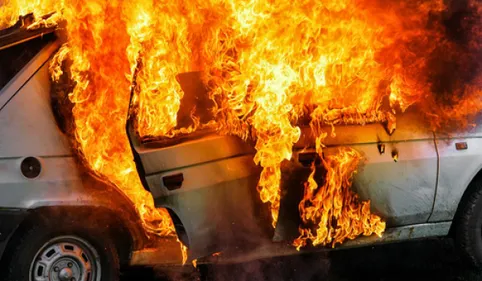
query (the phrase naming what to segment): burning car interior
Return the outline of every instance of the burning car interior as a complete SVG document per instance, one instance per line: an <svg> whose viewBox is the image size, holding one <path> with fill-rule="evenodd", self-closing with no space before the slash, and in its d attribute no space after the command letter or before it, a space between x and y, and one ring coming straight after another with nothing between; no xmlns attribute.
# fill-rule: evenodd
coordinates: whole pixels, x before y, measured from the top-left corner
<svg viewBox="0 0 482 281"><path fill-rule="evenodd" d="M226 1L35 1L7 0L0 11L0 168L0 193L7 194L9 188L19 186L16 196L0 200L0 208L25 210L0 246L6 264L18 262L14 242L29 236L20 232L35 225L34 218L55 207L102 207L120 215L122 242L113 239L113 252L104 257L122 265L193 264L225 263L339 248L346 248L438 236L453 236L470 262L478 266L482 264L482 236L475 238L471 230L482 215L482 198L475 196L482 187L482 114L482 4L474 0L446 0L386 1L379 0L295 1L230 0ZM85 280L111 280L119 266L106 273L100 273L106 262L89 263L96 255L96 239L70 236L67 230L61 233L43 230L48 241L39 240L35 253L16 250L34 263L23 273L9 271L9 280L65 280L63 276ZM72 265L68 254L49 255L51 247L85 249ZM34 279L22 279L21 274L28 274Z"/></svg>

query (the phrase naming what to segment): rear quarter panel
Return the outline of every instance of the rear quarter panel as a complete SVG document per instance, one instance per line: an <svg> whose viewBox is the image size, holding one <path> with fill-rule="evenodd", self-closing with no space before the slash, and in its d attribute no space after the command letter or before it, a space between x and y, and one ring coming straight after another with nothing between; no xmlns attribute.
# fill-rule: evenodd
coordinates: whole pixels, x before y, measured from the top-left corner
<svg viewBox="0 0 482 281"><path fill-rule="evenodd" d="M89 206L102 207L113 211L119 214L129 214L133 219L128 220L136 224L139 219L130 200L114 187L94 177L87 171L73 154L68 137L61 132L57 126L50 102L51 87L48 70L49 59L58 48L58 44L54 42L48 45L37 54L0 92L0 208L24 209L28 210L53 206ZM40 174L34 178L28 178L23 175L21 169L21 163L27 157L35 157L40 161L41 167ZM132 227L141 229L140 225ZM97 214L92 214L94 219Z"/></svg>
<svg viewBox="0 0 482 281"><path fill-rule="evenodd" d="M437 191L433 213L429 220L430 222L445 221L453 219L460 201L465 191L475 176L482 168L482 126L479 126L467 132L453 134L451 135L437 134L437 138L436 143L439 155L439 174ZM467 150L457 150L455 145L459 142L467 142Z"/></svg>

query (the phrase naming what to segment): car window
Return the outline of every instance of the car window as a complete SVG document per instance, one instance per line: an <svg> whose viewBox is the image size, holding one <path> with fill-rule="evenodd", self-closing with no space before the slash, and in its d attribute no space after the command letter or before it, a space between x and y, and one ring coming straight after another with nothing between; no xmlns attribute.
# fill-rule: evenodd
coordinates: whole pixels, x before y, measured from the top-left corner
<svg viewBox="0 0 482 281"><path fill-rule="evenodd" d="M35 55L46 45L46 44L52 40L53 36L49 35L45 35L19 44L14 45L10 47L0 50L0 91Z"/></svg>

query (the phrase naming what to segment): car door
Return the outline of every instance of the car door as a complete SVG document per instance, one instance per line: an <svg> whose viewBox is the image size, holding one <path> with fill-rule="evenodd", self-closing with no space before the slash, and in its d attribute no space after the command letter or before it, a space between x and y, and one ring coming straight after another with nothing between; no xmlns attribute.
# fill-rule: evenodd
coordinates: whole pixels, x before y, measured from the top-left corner
<svg viewBox="0 0 482 281"><path fill-rule="evenodd" d="M420 113L410 112L397 117L396 130L390 135L382 124L355 125L339 126L335 127L336 136L330 136L323 142L327 147L323 149L324 156L337 153L339 147L348 146L355 149L362 154L364 159L361 163L353 181L353 188L359 195L361 200L371 200L371 212L380 215L387 223L387 227L393 227L427 222L432 210L436 188L438 157L434 142L434 135ZM298 227L300 223L298 205L303 195L303 183L310 173L310 167L317 154L306 147L314 142L309 138L309 132L304 132L304 136L296 146L294 156L290 168L285 171L285 182L282 187L282 196L279 219L275 234L275 240L290 240L298 236ZM331 132L331 127L325 129Z"/></svg>
<svg viewBox="0 0 482 281"><path fill-rule="evenodd" d="M391 136L383 129L381 124L374 124L369 127L361 127L359 134L366 136L374 136L375 131L378 139L361 139L351 146L364 154L365 160L354 180L354 188L363 200L371 200L372 211L380 215L387 223L389 227L417 224L427 222L432 211L435 196L437 181L438 157L434 139L434 135L428 124L424 120L423 115L416 112L411 112L397 117L397 128Z"/></svg>
<svg viewBox="0 0 482 281"><path fill-rule="evenodd" d="M187 247L190 260L221 251L254 247L264 238L271 239L268 206L262 206L256 190L260 169L253 161L254 147L236 136L221 136L209 130L201 130L188 135L184 135L174 138L159 138L142 142L133 128L133 120L129 119L127 129L136 164L144 187L152 193L156 207L167 208L175 224L178 236ZM180 79L185 94L182 103L185 107L196 103L203 94L194 92L199 90L199 85L194 85L199 78L194 72ZM181 107L178 121L185 119L181 112L190 113Z"/></svg>

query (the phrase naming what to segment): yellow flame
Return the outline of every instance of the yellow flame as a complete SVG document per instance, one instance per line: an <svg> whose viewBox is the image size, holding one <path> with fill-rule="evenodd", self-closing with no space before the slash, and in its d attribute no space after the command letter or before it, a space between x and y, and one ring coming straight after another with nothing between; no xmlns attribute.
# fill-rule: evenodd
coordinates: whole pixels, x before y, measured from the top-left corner
<svg viewBox="0 0 482 281"><path fill-rule="evenodd" d="M74 105L73 112L75 123L75 137L86 164L90 168L96 173L117 186L134 202L148 230L159 235L169 235L174 233L174 227L166 210L154 208L152 197L143 187L139 179L125 131L125 127L130 97L131 80L128 75L133 69L129 62L126 50L131 44L129 35L125 31L127 26L123 19L122 8L130 9L122 6L123 1L90 1L86 3L74 1L65 4L70 8L63 10L62 17L68 22L65 31L69 41L58 52L52 62L51 71L54 80L58 79L62 72L62 62L68 58L71 62L69 73L76 84L69 97Z"/></svg>
<svg viewBox="0 0 482 281"><path fill-rule="evenodd" d="M14 24L18 21L20 17L30 14L34 14L34 16L41 17L45 15L49 14L53 12L60 11L63 6L64 1L46 0L0 0L0 29L6 28ZM41 18L36 18L37 21L41 21Z"/></svg>
<svg viewBox="0 0 482 281"><path fill-rule="evenodd" d="M326 171L324 186L319 187L315 179L315 174L316 170L314 166L305 186L304 199L299 203L299 208L304 225L300 229L300 235L293 243L298 250L310 241L313 246L330 244L334 247L337 243L341 243L347 239L353 239L362 234L368 236L374 233L380 236L385 229L385 222L382 222L379 216L370 213L370 202L366 201L360 202L356 194L351 189L352 178L357 169L359 162L362 158L360 154L351 148L340 149L337 154L329 156L323 160L324 167Z"/></svg>
<svg viewBox="0 0 482 281"><path fill-rule="evenodd" d="M335 125L385 122L390 133L396 128L396 114L416 104L431 118L434 128L444 128L447 121L455 120L458 125L470 126L468 118L482 110L481 87L482 75L478 74L468 83L459 79L452 89L436 92L434 85L438 81L436 61L446 57L467 64L479 60L482 5L474 0L468 1L476 23L468 43L462 46L447 38L442 19L447 8L442 0L415 1L347 0L297 0L293 1L239 0L125 1L117 0L49 1L7 0L0 13L0 28L11 25L22 15L34 12L35 18L28 28L47 26L64 19L67 43L58 51L51 68L52 77L57 80L62 73L62 65L67 59L71 61L69 73L76 85L69 97L74 104L75 139L88 167L123 190L135 203L149 230L165 235L173 232L173 226L166 211L153 208L152 197L143 189L139 180L124 131L130 94L133 90L136 127L141 137L174 137L209 125L223 134L230 134L253 140L257 151L253 160L262 167L258 188L262 202L270 202L273 227L277 222L280 198L281 164L292 157L292 147L301 137L300 126L311 125L313 135L318 136L314 145L320 154L326 134L321 127L332 125L331 135L335 134ZM336 244L360 234L382 233L384 225L377 216L370 214L369 202L358 202L349 186L360 156L352 150L342 150L339 155L323 159L328 177L321 188L317 187L313 172L305 187L305 197L300 207L304 224L300 237L295 243L298 248L310 241L314 244ZM200 119L193 110L194 126L187 128L177 128L177 116L183 94L175 76L181 72L203 70L203 81L215 106L209 109L215 118L206 124L200 124ZM340 229L334 229L329 223L334 217ZM53 11L57 12L53 18L40 18ZM320 196L328 190L337 193L326 197ZM440 92L445 95L451 95L446 99L437 97Z"/></svg>

